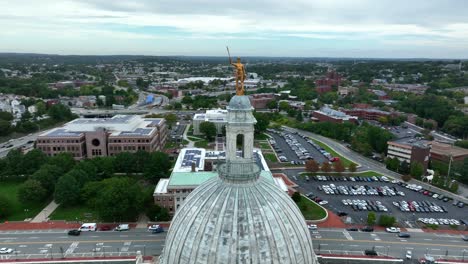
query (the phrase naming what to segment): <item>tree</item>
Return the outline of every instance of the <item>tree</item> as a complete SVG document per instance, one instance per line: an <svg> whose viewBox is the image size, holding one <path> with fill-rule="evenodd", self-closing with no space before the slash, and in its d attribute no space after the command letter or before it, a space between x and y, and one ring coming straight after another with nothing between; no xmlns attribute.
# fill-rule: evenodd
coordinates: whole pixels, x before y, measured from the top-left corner
<svg viewBox="0 0 468 264"><path fill-rule="evenodd" d="M278 105L277 101L274 100L269 102L266 104L266 107L269 109L275 109L279 106Z"/></svg>
<svg viewBox="0 0 468 264"><path fill-rule="evenodd" d="M294 192L291 198L292 198L293 201L297 204L301 201L302 197L300 193L298 192Z"/></svg>
<svg viewBox="0 0 468 264"><path fill-rule="evenodd" d="M146 215L150 220L151 221L169 221L170 219L169 211L165 208L159 207L161 206L154 204L149 205L146 210Z"/></svg>
<svg viewBox="0 0 468 264"><path fill-rule="evenodd" d="M73 157L71 153L65 152L64 153L60 153L54 156L49 158L48 163L48 164L57 166L58 167L62 169L63 173L65 173L72 169L75 166L76 162Z"/></svg>
<svg viewBox="0 0 468 264"><path fill-rule="evenodd" d="M177 121L178 120L177 115L173 114L174 113L170 113L165 116L165 119L167 123L169 128L173 128L172 127Z"/></svg>
<svg viewBox="0 0 468 264"><path fill-rule="evenodd" d="M2 120L0 118L0 136L6 136L10 134L11 132L11 125L10 121Z"/></svg>
<svg viewBox="0 0 468 264"><path fill-rule="evenodd" d="M121 222L122 221L135 221L138 216L139 211L142 209L144 199L141 188L135 181L127 177L114 177L102 181L101 189L98 192L95 198L96 208L99 212L100 216L105 221Z"/></svg>
<svg viewBox="0 0 468 264"><path fill-rule="evenodd" d="M217 130L215 124L211 122L207 121L205 121L201 123L199 128L201 133L203 133L208 141L212 141L216 135L217 134Z"/></svg>
<svg viewBox="0 0 468 264"><path fill-rule="evenodd" d="M329 172L331 171L331 167L330 163L325 161L326 162L323 162L321 167L321 171L325 172Z"/></svg>
<svg viewBox="0 0 468 264"><path fill-rule="evenodd" d="M399 172L402 174L409 174L410 170L410 168L409 163L405 160L404 160L400 163Z"/></svg>
<svg viewBox="0 0 468 264"><path fill-rule="evenodd" d="M285 111L287 112L290 108L289 103L286 101L280 101L279 104L279 110L281 111Z"/></svg>
<svg viewBox="0 0 468 264"><path fill-rule="evenodd" d="M371 226L375 224L376 220L376 214L373 212L369 212L367 218L367 224Z"/></svg>
<svg viewBox="0 0 468 264"><path fill-rule="evenodd" d="M22 166L24 166L25 172L27 174L31 174L38 170L42 165L46 163L47 159L47 156L41 151L37 149L33 149L25 154L22 160Z"/></svg>
<svg viewBox="0 0 468 264"><path fill-rule="evenodd" d="M344 172L345 168L341 161L336 161L333 163L333 167L334 171L339 173Z"/></svg>
<svg viewBox="0 0 468 264"><path fill-rule="evenodd" d="M393 171L398 171L399 166L400 162L397 157L389 158L391 157L387 158L385 162L386 164L386 168Z"/></svg>
<svg viewBox="0 0 468 264"><path fill-rule="evenodd" d="M132 153L126 152L120 152L115 156L114 163L114 168L116 172L129 174L135 171L135 157Z"/></svg>
<svg viewBox="0 0 468 264"><path fill-rule="evenodd" d="M44 201L47 197L47 190L42 187L40 182L36 180L30 179L21 184L18 190L18 200L22 203L27 204Z"/></svg>
<svg viewBox="0 0 468 264"><path fill-rule="evenodd" d="M169 173L170 168L171 169L172 165L167 154L163 152L153 152L150 156L149 161L145 167L144 174L145 178L151 182L152 183L157 183L161 178L168 177Z"/></svg>
<svg viewBox="0 0 468 264"><path fill-rule="evenodd" d="M74 116L71 111L70 108L67 107L62 104L57 104L53 105L49 108L48 113L51 118L57 121L66 121L70 120L74 118Z"/></svg>
<svg viewBox="0 0 468 264"><path fill-rule="evenodd" d="M415 178L418 179L420 179L424 172L424 168L422 164L418 162L412 162L410 166L410 175Z"/></svg>
<svg viewBox="0 0 468 264"><path fill-rule="evenodd" d="M256 118L257 122L254 126L254 130L256 134L260 134L265 132L268 127L270 122L270 117L269 119L268 114L264 113L254 112L254 117Z"/></svg>
<svg viewBox="0 0 468 264"><path fill-rule="evenodd" d="M460 177L460 181L464 183L468 183L468 157L464 159L460 171L461 176Z"/></svg>
<svg viewBox="0 0 468 264"><path fill-rule="evenodd" d="M378 222L379 226L388 227L390 227L394 225L396 221L395 217L386 215L381 215L379 218Z"/></svg>
<svg viewBox="0 0 468 264"><path fill-rule="evenodd" d="M193 102L193 100L191 96L184 96L181 101L182 104L187 104L185 105L189 104L192 104Z"/></svg>
<svg viewBox="0 0 468 264"><path fill-rule="evenodd" d="M298 110L296 116L296 120L299 122L303 122L304 118L303 120L303 114L301 110Z"/></svg>
<svg viewBox="0 0 468 264"><path fill-rule="evenodd" d="M0 120L8 121L12 121L13 119L13 115L11 113L4 111L0 111Z"/></svg>
<svg viewBox="0 0 468 264"><path fill-rule="evenodd" d="M22 165L23 159L23 155L21 151L17 149L13 149L7 154L6 159L7 164L8 168L8 173L11 175L18 176L23 174L25 169Z"/></svg>
<svg viewBox="0 0 468 264"><path fill-rule="evenodd" d="M58 179L55 187L54 198L56 202L64 206L69 206L77 204L80 202L80 187L77 180L69 173L68 173Z"/></svg>
<svg viewBox="0 0 468 264"><path fill-rule="evenodd" d="M41 186L46 190L46 194L48 195L53 193L57 179L64 173L63 169L55 165L47 164L45 164L38 170L33 174L31 175L30 179L34 180L40 183Z"/></svg>
<svg viewBox="0 0 468 264"><path fill-rule="evenodd" d="M351 163L348 168L349 171L352 172L356 172L357 168L357 165L355 163Z"/></svg>
<svg viewBox="0 0 468 264"><path fill-rule="evenodd" d="M0 219L6 219L12 214L13 210L13 205L10 199L3 195L0 195Z"/></svg>
<svg viewBox="0 0 468 264"><path fill-rule="evenodd" d="M319 164L314 160L308 160L305 165L305 170L309 172L315 172L319 171L320 167L319 169Z"/></svg>

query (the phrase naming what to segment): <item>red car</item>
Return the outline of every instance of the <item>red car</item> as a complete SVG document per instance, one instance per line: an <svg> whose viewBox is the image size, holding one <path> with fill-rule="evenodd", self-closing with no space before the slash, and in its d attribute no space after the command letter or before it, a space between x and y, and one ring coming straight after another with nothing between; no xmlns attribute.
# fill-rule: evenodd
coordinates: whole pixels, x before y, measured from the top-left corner
<svg viewBox="0 0 468 264"><path fill-rule="evenodd" d="M107 225L103 225L105 226L100 227L100 231L109 231L113 229L109 226Z"/></svg>

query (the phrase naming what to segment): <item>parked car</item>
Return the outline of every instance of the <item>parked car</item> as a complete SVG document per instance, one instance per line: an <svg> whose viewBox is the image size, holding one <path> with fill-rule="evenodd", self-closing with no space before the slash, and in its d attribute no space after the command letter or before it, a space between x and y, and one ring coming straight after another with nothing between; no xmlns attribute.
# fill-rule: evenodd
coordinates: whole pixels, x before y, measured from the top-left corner
<svg viewBox="0 0 468 264"><path fill-rule="evenodd" d="M129 225L127 224L120 224L113 230L118 231L128 231L129 229Z"/></svg>
<svg viewBox="0 0 468 264"><path fill-rule="evenodd" d="M77 229L73 229L73 230L68 231L68 235L77 236L79 236L81 232L81 231Z"/></svg>
<svg viewBox="0 0 468 264"><path fill-rule="evenodd" d="M377 256L378 254L375 250L371 249L366 249L364 253L366 254L364 255L371 256Z"/></svg>
<svg viewBox="0 0 468 264"><path fill-rule="evenodd" d="M320 205L324 205L328 204L328 201L324 200L319 202Z"/></svg>
<svg viewBox="0 0 468 264"><path fill-rule="evenodd" d="M0 248L0 254L9 254L13 253L13 249L9 248Z"/></svg>
<svg viewBox="0 0 468 264"><path fill-rule="evenodd" d="M347 231L358 231L358 228L356 227L349 227L351 228L346 228Z"/></svg>
<svg viewBox="0 0 468 264"><path fill-rule="evenodd" d="M317 225L313 224L309 224L311 225L308 225L308 229L311 230L317 230Z"/></svg>
<svg viewBox="0 0 468 264"><path fill-rule="evenodd" d="M468 236L464 235L463 237L462 235L462 240L464 241L468 241Z"/></svg>
<svg viewBox="0 0 468 264"><path fill-rule="evenodd" d="M397 236L401 238L410 238L411 237L410 234L406 233L399 233Z"/></svg>
<svg viewBox="0 0 468 264"><path fill-rule="evenodd" d="M374 228L369 226L368 226L361 228L361 231L366 232L373 232L374 230Z"/></svg>
<svg viewBox="0 0 468 264"><path fill-rule="evenodd" d="M105 225L103 226L101 226L99 230L102 231L110 231L112 229L111 226Z"/></svg>
<svg viewBox="0 0 468 264"><path fill-rule="evenodd" d="M164 232L164 228L163 230L162 226L158 225L153 225L148 228L149 231L150 229L153 234L157 233L161 233Z"/></svg>

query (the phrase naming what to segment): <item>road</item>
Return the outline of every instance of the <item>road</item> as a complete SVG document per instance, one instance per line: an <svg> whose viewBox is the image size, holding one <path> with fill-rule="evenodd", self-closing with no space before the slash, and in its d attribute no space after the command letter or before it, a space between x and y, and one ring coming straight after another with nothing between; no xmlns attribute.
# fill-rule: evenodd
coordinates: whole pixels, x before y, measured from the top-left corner
<svg viewBox="0 0 468 264"><path fill-rule="evenodd" d="M345 146L341 143L332 139L328 138L309 132L295 129L287 127L283 127L287 130L294 132L296 131L300 133L318 140L326 144L337 152L344 156L348 159L356 163L360 164L363 170L368 170L375 171L382 174L387 175L400 180L402 175L387 169L384 164L367 158L358 153L351 150ZM438 188L423 182L417 181L413 179L409 182L423 186L423 188L437 192L453 198L453 199L462 201L468 204L468 199L466 198Z"/></svg>
<svg viewBox="0 0 468 264"><path fill-rule="evenodd" d="M42 131L40 132L36 132L20 138L13 139L9 142L0 143L0 158L2 158L6 156L10 150L19 148L23 146L28 147L28 148L33 146L33 142L30 141L36 141L37 136L45 132L46 131ZM10 144L14 146L7 148L1 146L6 146L10 145ZM32 142L30 143L27 142Z"/></svg>
<svg viewBox="0 0 468 264"><path fill-rule="evenodd" d="M354 232L341 229L319 229L316 231L312 232L312 236L316 253L347 254L362 254L365 249L371 249L375 246L375 250L381 255L387 255L402 258L408 249L413 252L413 258L419 258L427 253L435 257L448 255L452 258L462 259L465 253L465 259L468 259L468 243L463 241L460 235L455 235L439 234L419 232L412 232L410 238L400 238L395 234L384 232Z"/></svg>
<svg viewBox="0 0 468 264"><path fill-rule="evenodd" d="M58 258L62 256L62 252L64 257L103 256L120 256L135 255L136 251L140 251L146 255L160 255L164 244L166 233L157 234L153 234L144 229L136 229L126 232L116 232L112 231L100 232L82 232L80 236L68 236L65 230L25 231L5 231L0 233L0 247L5 247L14 249L16 253L9 255L0 255L0 258L51 258L53 257Z"/></svg>
<svg viewBox="0 0 468 264"><path fill-rule="evenodd" d="M160 255L165 241L166 233L152 234L144 229L133 229L127 232L116 232L112 231L100 232L84 232L79 236L68 236L65 230L25 231L6 231L0 232L0 247L7 247L16 250L15 254L1 256L5 258L59 258L63 255L68 257L95 256L119 256L134 255L137 250L146 255ZM448 251L449 256L458 256L462 259L463 249L468 253L468 243L461 240L460 235L451 235L413 232L411 238L402 239L393 234L382 232L369 233L361 232L351 232L341 229L324 229L320 229L311 233L316 252L329 253L362 254L363 250L375 246L375 250L382 254L397 257L401 257L406 250L412 250L415 257L419 257L427 252L432 255L444 255Z"/></svg>

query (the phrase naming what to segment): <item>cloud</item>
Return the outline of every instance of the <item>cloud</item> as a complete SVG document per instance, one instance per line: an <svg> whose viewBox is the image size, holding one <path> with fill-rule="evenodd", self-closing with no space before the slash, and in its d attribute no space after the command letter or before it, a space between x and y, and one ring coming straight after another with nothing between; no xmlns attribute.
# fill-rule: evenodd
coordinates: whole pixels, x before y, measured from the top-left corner
<svg viewBox="0 0 468 264"><path fill-rule="evenodd" d="M129 43L133 41L170 40L232 40L243 39L247 41L286 41L290 44L300 46L299 42L291 43L291 39L309 41L323 41L313 43L327 43L331 41L349 42L348 50L352 53L357 49L361 50L362 46L352 46L354 42L368 41L380 44L383 53L387 47L396 47L404 45L421 46L459 47L468 43L468 5L458 0L381 0L377 1L365 0L260 0L256 1L246 0L231 1L223 0L121 0L117 1L99 0L18 0L12 1L0 0L0 30L10 38L9 43L16 39L34 38L55 39L61 36L71 41L89 39L90 43L115 39L127 39ZM0 43L0 49L9 48Z"/></svg>

